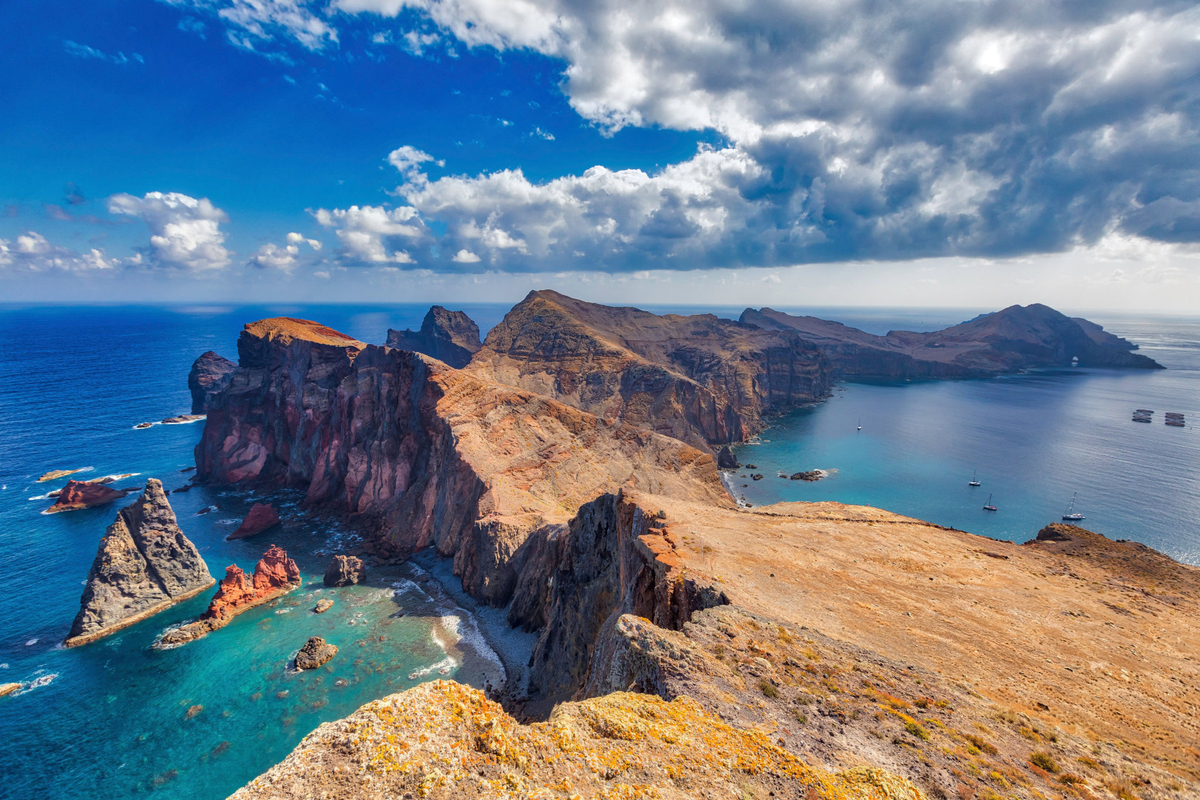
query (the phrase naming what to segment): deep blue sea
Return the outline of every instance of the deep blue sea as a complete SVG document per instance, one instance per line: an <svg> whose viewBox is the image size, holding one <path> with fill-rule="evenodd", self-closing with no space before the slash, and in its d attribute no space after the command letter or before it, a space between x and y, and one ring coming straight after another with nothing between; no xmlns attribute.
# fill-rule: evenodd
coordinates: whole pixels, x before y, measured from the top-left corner
<svg viewBox="0 0 1200 800"><path fill-rule="evenodd" d="M257 498L244 490L197 489L170 497L181 526L202 551L215 578L232 562L248 570L273 540L300 564L306 585L277 603L255 609L204 639L165 653L148 647L161 629L202 612L211 591L100 642L70 650L62 649L97 543L120 505L48 516L40 514L53 501L36 498L66 482L36 483L47 470L88 467L80 478L137 472L118 487L160 477L169 490L185 484L202 423L134 430L133 425L189 411L186 375L195 356L209 348L236 359L236 338L245 321L283 314L312 318L369 342L383 342L387 328L417 327L427 305L368 306L0 308L0 572L5 578L0 613L0 682L22 682L20 693L0 699L0 798L222 798L284 757L318 723L345 716L364 702L444 675L477 685L497 678L497 659L478 634L473 618L413 567L373 572L367 585L326 591L319 580L330 553L353 543L353 535L333 521L303 516L290 494L273 496L284 514L283 528L255 539L227 543L223 538ZM1064 512L1074 491L1086 526L1111 536L1142 541L1184 561L1200 564L1200 407L1200 319L1092 317L1171 369L1153 372L1071 369L977 381L843 385L828 402L783 417L739 455L768 477L736 487L754 505L783 500L831 500L869 504L990 536L1023 541ZM807 311L879 333L895 328L929 330L971 318L980 311L826 309ZM291 655L313 634L337 644L341 652L321 670L293 675L285 668ZM506 305L461 306L486 330L502 318ZM812 468L831 470L831 477L811 485L775 476ZM1165 410L1186 412L1188 428L1167 428L1161 420ZM1154 425L1131 423L1130 412L1139 407L1156 409ZM337 600L332 611L317 617L309 610L322 595ZM735 318L741 309L708 309ZM966 486L974 470L984 486ZM999 511L981 511L989 495Z"/></svg>

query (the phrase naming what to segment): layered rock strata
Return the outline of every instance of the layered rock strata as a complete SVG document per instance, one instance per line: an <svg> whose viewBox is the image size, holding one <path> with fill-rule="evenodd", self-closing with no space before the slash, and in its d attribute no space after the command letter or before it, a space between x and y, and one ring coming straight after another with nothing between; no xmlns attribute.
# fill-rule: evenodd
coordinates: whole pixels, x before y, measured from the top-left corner
<svg viewBox="0 0 1200 800"><path fill-rule="evenodd" d="M84 509L107 504L124 497L130 492L126 489L117 490L99 482L84 482L71 480L56 494L56 502L43 513L56 513Z"/></svg>
<svg viewBox="0 0 1200 800"><path fill-rule="evenodd" d="M450 311L437 305L430 307L418 332L407 330L402 331L388 330L386 341L388 346L424 354L437 359L457 368L465 367L481 346L480 333L477 324L462 311Z"/></svg>
<svg viewBox="0 0 1200 800"><path fill-rule="evenodd" d="M236 367L235 363L212 351L206 351L194 361L188 376L187 383L192 399L192 415L206 414L209 401L212 396L222 391L228 384Z"/></svg>
<svg viewBox="0 0 1200 800"><path fill-rule="evenodd" d="M227 536L227 540L235 540L247 538L257 535L280 524L280 516L272 504L255 503L237 529Z"/></svg>
<svg viewBox="0 0 1200 800"><path fill-rule="evenodd" d="M881 337L839 323L808 316L794 316L768 308L744 310L739 320L763 329L795 331L815 343L826 354L839 376L894 379L983 377L1035 367L1071 366L1073 362L1083 366L1153 369L1162 367L1150 358L1131 352L1136 346L1085 319L1070 318L1046 306L1037 304L1026 306L1013 306L937 332L892 331Z"/></svg>
<svg viewBox="0 0 1200 800"><path fill-rule="evenodd" d="M768 330L708 315L658 315L633 308L615 308L583 302L552 291L537 291L525 298L490 332L469 368L494 380L544 394L609 420L617 420L673 437L700 448L742 441L763 427L765 416L825 397L830 390L832 374L824 355L811 343L792 331Z"/></svg>
<svg viewBox="0 0 1200 800"><path fill-rule="evenodd" d="M81 598L81 606L65 642L68 647L84 644L108 635L164 610L207 589L215 583L197 549L180 528L159 480L149 478L143 493L135 503L121 510L101 541Z"/></svg>
<svg viewBox="0 0 1200 800"><path fill-rule="evenodd" d="M367 572L365 563L359 557L343 555L336 555L330 562L324 575L323 581L326 587L340 587L357 584L365 580Z"/></svg>
<svg viewBox="0 0 1200 800"><path fill-rule="evenodd" d="M380 557L403 556L430 545L453 560L465 588L479 598L501 606L509 601L533 531L562 528L583 503L625 486L731 505L711 456L670 438L600 418L545 397L487 380L416 353L357 343L314 323L278 318L248 325L238 342L240 361L229 387L214 399L196 455L198 481L303 486L306 504L339 508L370 523L380 534L363 549Z"/></svg>
<svg viewBox="0 0 1200 800"><path fill-rule="evenodd" d="M198 620L164 632L157 643L158 647L173 647L192 641L226 625L236 616L252 608L275 599L297 588L301 581L298 567L281 548L272 544L256 565L252 576L247 575L238 565L229 565L208 608Z"/></svg>

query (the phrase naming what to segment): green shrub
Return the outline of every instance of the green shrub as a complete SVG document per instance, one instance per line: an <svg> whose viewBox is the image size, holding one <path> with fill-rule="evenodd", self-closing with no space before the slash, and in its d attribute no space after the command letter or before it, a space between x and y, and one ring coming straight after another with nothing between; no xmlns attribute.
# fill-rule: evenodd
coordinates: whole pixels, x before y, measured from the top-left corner
<svg viewBox="0 0 1200 800"><path fill-rule="evenodd" d="M1029 759L1032 764L1050 773L1056 773L1060 770L1052 757L1048 753L1042 752L1033 752Z"/></svg>

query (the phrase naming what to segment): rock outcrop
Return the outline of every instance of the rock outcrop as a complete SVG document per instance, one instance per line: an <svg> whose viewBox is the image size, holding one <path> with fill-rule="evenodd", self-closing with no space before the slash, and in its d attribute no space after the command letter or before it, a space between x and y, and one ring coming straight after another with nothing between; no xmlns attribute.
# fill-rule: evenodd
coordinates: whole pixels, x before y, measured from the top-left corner
<svg viewBox="0 0 1200 800"><path fill-rule="evenodd" d="M298 565L280 548L272 544L256 565L251 577L235 564L229 566L208 608L198 620L164 632L157 643L157 647L172 647L190 642L226 625L244 611L275 599L298 587L301 581Z"/></svg>
<svg viewBox="0 0 1200 800"><path fill-rule="evenodd" d="M457 368L465 367L481 346L480 333L477 324L462 311L451 311L436 305L430 308L423 320L420 330L416 332L410 330L398 331L388 329L386 342L388 346L424 354L437 359Z"/></svg>
<svg viewBox="0 0 1200 800"><path fill-rule="evenodd" d="M365 580L367 572L365 563L359 557L343 555L335 555L328 565L324 575L324 584L328 587L340 587L357 584Z"/></svg>
<svg viewBox="0 0 1200 800"><path fill-rule="evenodd" d="M11 683L4 683L0 684L0 697L4 697L17 691L22 687L21 683L9 682Z"/></svg>
<svg viewBox="0 0 1200 800"><path fill-rule="evenodd" d="M84 467L77 469L53 470L45 473L37 479L40 482L45 482L53 480L83 471Z"/></svg>
<svg viewBox="0 0 1200 800"><path fill-rule="evenodd" d="M295 665L298 670L309 670L318 668L333 658L338 653L338 648L319 637L311 637L295 656Z"/></svg>
<svg viewBox="0 0 1200 800"><path fill-rule="evenodd" d="M834 773L812 768L773 742L768 733L732 727L687 697L668 702L653 696L622 693L559 707L548 722L523 726L478 690L448 681L436 681L368 704L349 717L317 728L285 761L234 794L230 800L297 800L318 797L376 800L405 797L442 799L541 797L635 798L764 797L776 792L812 800L921 800L925 797L911 782L878 769L856 768Z"/></svg>
<svg viewBox="0 0 1200 800"><path fill-rule="evenodd" d="M329 598L323 598L319 600L314 608L314 613L321 614L333 607L336 602Z"/></svg>
<svg viewBox="0 0 1200 800"><path fill-rule="evenodd" d="M365 345L314 323L284 318L248 324L238 343L240 361L229 387L212 401L202 438L196 449L197 481L301 486L306 490L305 505L324 505L358 515L378 531L363 550L379 557L403 556L430 545L451 558L465 588L479 598L501 606L509 601L526 552L521 548L534 530L562 527L584 502L627 485L731 506L711 456L668 437L602 419L546 397L500 384L410 351Z"/></svg>
<svg viewBox="0 0 1200 800"><path fill-rule="evenodd" d="M212 351L204 353L195 360L188 375L187 383L192 397L192 414L199 415L206 414L210 398L224 389L231 379L236 364Z"/></svg>
<svg viewBox="0 0 1200 800"><path fill-rule="evenodd" d="M255 503L237 529L227 536L227 540L235 540L247 538L257 535L280 524L280 516L272 504Z"/></svg>
<svg viewBox="0 0 1200 800"><path fill-rule="evenodd" d="M723 470L736 469L740 466L735 454L734 454L729 446L724 446L717 452L717 463L719 468Z"/></svg>
<svg viewBox="0 0 1200 800"><path fill-rule="evenodd" d="M1104 331L1102 327L1084 319L1070 318L1042 304L1025 306L1013 306L937 332L892 331L881 337L838 323L807 316L794 316L768 308L744 310L739 320L763 329L795 331L815 343L827 355L839 376L893 379L983 377L1035 367L1070 366L1075 358L1080 366L1154 369L1162 367L1150 358L1131 352L1137 346Z"/></svg>
<svg viewBox="0 0 1200 800"><path fill-rule="evenodd" d="M699 448L742 441L763 427L765 416L823 398L830 391L832 373L822 352L795 332L760 328L708 315L658 315L633 308L616 308L579 301L552 291L536 291L515 306L489 334L468 368L493 380L547 395L611 421L620 421L682 440Z"/></svg>
<svg viewBox="0 0 1200 800"><path fill-rule="evenodd" d="M56 502L43 513L54 513L84 509L107 504L113 501L125 497L130 491L126 489L113 489L101 482L84 482L71 480L58 492Z"/></svg>
<svg viewBox="0 0 1200 800"><path fill-rule="evenodd" d="M87 643L108 635L157 613L210 587L215 583L197 549L179 527L160 481L149 478L143 493L135 503L121 510L101 541L81 599L81 606L65 643L69 647Z"/></svg>

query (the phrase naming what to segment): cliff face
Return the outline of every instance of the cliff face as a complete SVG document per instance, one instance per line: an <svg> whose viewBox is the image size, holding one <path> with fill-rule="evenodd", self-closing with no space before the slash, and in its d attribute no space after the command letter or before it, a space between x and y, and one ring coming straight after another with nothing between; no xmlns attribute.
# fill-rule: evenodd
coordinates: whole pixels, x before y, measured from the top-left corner
<svg viewBox="0 0 1200 800"><path fill-rule="evenodd" d="M402 331L388 330L386 342L388 346L420 353L433 357L457 368L465 367L472 357L481 348L480 333L477 324L462 311L451 311L436 305L430 308L423 320L420 330L416 332L409 330Z"/></svg>
<svg viewBox="0 0 1200 800"><path fill-rule="evenodd" d="M128 626L212 586L214 581L198 551L180 529L160 482L149 478L144 492L134 504L121 510L101 541L81 599L81 607L66 641L68 647L90 642Z"/></svg>
<svg viewBox="0 0 1200 800"><path fill-rule="evenodd" d="M236 364L212 351L208 351L199 356L193 364L188 376L188 385L192 398L192 414L205 414L210 398L224 389L228 384Z"/></svg>
<svg viewBox="0 0 1200 800"><path fill-rule="evenodd" d="M667 437L601 419L548 398L495 383L412 352L353 343L328 333L310 334L317 324L267 319L246 327L239 341L240 364L228 388L213 401L196 454L198 480L305 486L307 504L327 504L373 520L381 535L367 547L381 557L405 555L431 544L451 558L468 591L490 602L504 605L511 597L531 532L565 524L579 507L599 495L628 486L730 506L712 457Z"/></svg>
<svg viewBox="0 0 1200 800"><path fill-rule="evenodd" d="M1034 367L1069 366L1076 357L1080 366L1161 369L1151 358L1131 352L1137 346L1108 332L1088 320L1070 318L1044 305L1035 304L1028 306L1013 306L940 331L922 333L893 330L885 336L873 335L851 327L813 317L796 317L769 308L744 310L739 320L769 330L793 330L812 340L828 355L839 375L850 377L896 378L928 378L982 377Z"/></svg>
<svg viewBox="0 0 1200 800"><path fill-rule="evenodd" d="M614 308L579 301L551 291L534 292L512 309L501 324L493 328L468 368L496 381L532 390L601 416L665 434L705 449L714 444L741 441L763 427L763 416L824 397L830 389L831 373L826 359L816 347L792 331L768 331L708 315L662 316L632 308Z"/></svg>

